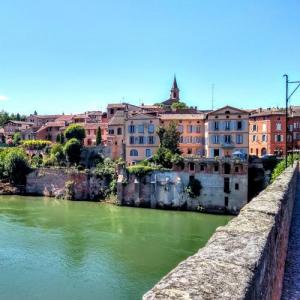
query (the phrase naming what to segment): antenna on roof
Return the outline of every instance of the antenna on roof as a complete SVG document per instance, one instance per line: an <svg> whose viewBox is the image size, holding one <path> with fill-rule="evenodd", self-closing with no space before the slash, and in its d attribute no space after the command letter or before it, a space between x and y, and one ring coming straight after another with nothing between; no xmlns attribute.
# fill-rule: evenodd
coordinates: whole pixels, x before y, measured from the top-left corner
<svg viewBox="0 0 300 300"><path fill-rule="evenodd" d="M211 93L211 100L212 110L214 110L214 86L215 88L214 84L212 84L211 91L212 95Z"/></svg>

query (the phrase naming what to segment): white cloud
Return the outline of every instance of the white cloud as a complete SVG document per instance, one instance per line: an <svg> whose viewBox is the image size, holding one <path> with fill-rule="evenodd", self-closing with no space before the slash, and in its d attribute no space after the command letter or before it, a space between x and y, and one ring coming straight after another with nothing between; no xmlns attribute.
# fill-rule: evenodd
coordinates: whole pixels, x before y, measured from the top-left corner
<svg viewBox="0 0 300 300"><path fill-rule="evenodd" d="M0 101L5 101L9 99L7 96L1 95L0 96Z"/></svg>

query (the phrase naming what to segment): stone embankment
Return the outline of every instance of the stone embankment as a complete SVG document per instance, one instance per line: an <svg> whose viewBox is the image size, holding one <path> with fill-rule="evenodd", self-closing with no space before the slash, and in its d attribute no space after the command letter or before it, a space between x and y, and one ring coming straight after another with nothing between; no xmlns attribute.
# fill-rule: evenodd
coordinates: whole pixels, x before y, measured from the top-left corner
<svg viewBox="0 0 300 300"><path fill-rule="evenodd" d="M240 214L225 226L218 228L205 247L198 252L181 263L149 291L144 295L143 300L159 299L280 299L289 234L289 230L292 216L298 172L298 166L288 168L283 174L241 210Z"/></svg>
<svg viewBox="0 0 300 300"><path fill-rule="evenodd" d="M79 171L75 169L65 169L45 168L41 168L32 172L27 176L26 193L28 194L45 196L78 200L99 200L102 196L101 192L105 189L107 183L88 172L83 171Z"/></svg>

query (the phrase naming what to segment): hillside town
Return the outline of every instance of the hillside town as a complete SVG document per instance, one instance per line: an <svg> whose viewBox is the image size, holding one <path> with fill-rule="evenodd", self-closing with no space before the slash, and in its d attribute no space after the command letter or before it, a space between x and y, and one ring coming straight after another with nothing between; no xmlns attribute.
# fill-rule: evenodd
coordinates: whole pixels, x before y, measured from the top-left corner
<svg viewBox="0 0 300 300"><path fill-rule="evenodd" d="M151 105L135 105L128 103L115 103L107 105L107 111L89 111L77 114L47 115L40 115L36 112L28 116L23 120L7 120L0 130L0 140L3 145L12 145L17 133L22 141L31 140L47 140L53 143L58 142L68 126L72 124L79 124L85 129L84 147L90 147L97 146L97 131L101 131L101 145L106 149L105 154L113 159L122 158L128 165L132 165L151 157L157 152L160 142L157 132L159 127L166 127L174 121L180 134L179 147L183 157L218 158L229 158L235 156L245 160L250 156L262 157L268 155L273 155L279 157L285 155L286 151L296 150L300 149L300 106L292 106L288 108L288 116L287 120L285 109L281 108L261 108L245 109L233 107L228 105L214 110L200 110L196 107L189 107L180 96L180 90L175 76L168 99Z"/></svg>

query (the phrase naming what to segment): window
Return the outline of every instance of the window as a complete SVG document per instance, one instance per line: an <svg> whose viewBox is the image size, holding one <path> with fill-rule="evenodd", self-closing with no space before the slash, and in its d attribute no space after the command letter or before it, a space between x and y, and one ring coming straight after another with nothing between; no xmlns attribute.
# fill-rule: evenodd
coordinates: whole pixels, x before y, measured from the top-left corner
<svg viewBox="0 0 300 300"><path fill-rule="evenodd" d="M262 126L262 131L265 132L266 132L267 128L265 123L263 123Z"/></svg>
<svg viewBox="0 0 300 300"><path fill-rule="evenodd" d="M139 136L139 144L144 144L144 136Z"/></svg>
<svg viewBox="0 0 300 300"><path fill-rule="evenodd" d="M204 171L205 170L205 166L206 165L202 164L200 166L200 171Z"/></svg>
<svg viewBox="0 0 300 300"><path fill-rule="evenodd" d="M201 131L201 126L196 126L196 133L200 133Z"/></svg>
<svg viewBox="0 0 300 300"><path fill-rule="evenodd" d="M219 135L214 135L213 138L213 143L215 144L219 144Z"/></svg>
<svg viewBox="0 0 300 300"><path fill-rule="evenodd" d="M276 123L276 129L277 131L281 131L282 129L281 123Z"/></svg>
<svg viewBox="0 0 300 300"><path fill-rule="evenodd" d="M131 133L135 133L135 126L133 125L129 125L128 128L128 132Z"/></svg>
<svg viewBox="0 0 300 300"><path fill-rule="evenodd" d="M239 134L236 136L236 143L238 144L242 144L243 142L243 135Z"/></svg>
<svg viewBox="0 0 300 300"><path fill-rule="evenodd" d="M122 128L118 128L117 130L117 134L120 135L122 135Z"/></svg>
<svg viewBox="0 0 300 300"><path fill-rule="evenodd" d="M230 121L226 121L225 124L225 130L228 130L226 131L230 130Z"/></svg>
<svg viewBox="0 0 300 300"><path fill-rule="evenodd" d="M282 142L283 140L283 135L275 135L275 142Z"/></svg>
<svg viewBox="0 0 300 300"><path fill-rule="evenodd" d="M131 149L130 152L130 156L138 156L138 151L135 149Z"/></svg>
<svg viewBox="0 0 300 300"><path fill-rule="evenodd" d="M189 167L190 171L194 171L195 169L195 165L192 161L190 164L189 162Z"/></svg>
<svg viewBox="0 0 300 300"><path fill-rule="evenodd" d="M178 125L177 128L178 132L183 133L183 128L184 130L183 125Z"/></svg>
<svg viewBox="0 0 300 300"><path fill-rule="evenodd" d="M228 206L229 200L227 196L224 198L224 202L226 209Z"/></svg>
<svg viewBox="0 0 300 300"><path fill-rule="evenodd" d="M262 136L262 142L266 142L267 140L267 136L268 135L264 134Z"/></svg>
<svg viewBox="0 0 300 300"><path fill-rule="evenodd" d="M230 164L229 163L225 163L224 166L224 174L230 174L231 168Z"/></svg>
<svg viewBox="0 0 300 300"><path fill-rule="evenodd" d="M253 124L252 129L252 131L257 131L257 125L255 124Z"/></svg>
<svg viewBox="0 0 300 300"><path fill-rule="evenodd" d="M224 141L226 144L230 144L231 142L231 136L229 135L225 135L224 137Z"/></svg>
<svg viewBox="0 0 300 300"><path fill-rule="evenodd" d="M219 155L219 149L214 149L213 152L214 157L220 156Z"/></svg>
<svg viewBox="0 0 300 300"><path fill-rule="evenodd" d="M153 125L155 124L149 124L148 127L148 133L154 133L155 126Z"/></svg>
<svg viewBox="0 0 300 300"><path fill-rule="evenodd" d="M180 136L179 139L179 143L183 143L183 136Z"/></svg>
<svg viewBox="0 0 300 300"><path fill-rule="evenodd" d="M228 178L224 178L224 192L226 193L230 193L230 179Z"/></svg>
<svg viewBox="0 0 300 300"><path fill-rule="evenodd" d="M219 122L215 121L214 124L214 130L219 130Z"/></svg>
<svg viewBox="0 0 300 300"><path fill-rule="evenodd" d="M144 125L138 125L138 133L144 133Z"/></svg>
<svg viewBox="0 0 300 300"><path fill-rule="evenodd" d="M219 168L219 165L214 165L214 171L217 172L218 172Z"/></svg>
<svg viewBox="0 0 300 300"><path fill-rule="evenodd" d="M230 114L230 111L228 110L224 112L226 113L224 114Z"/></svg>
<svg viewBox="0 0 300 300"><path fill-rule="evenodd" d="M235 190L239 190L239 184L237 183L235 183Z"/></svg>
<svg viewBox="0 0 300 300"><path fill-rule="evenodd" d="M257 141L257 136L255 135L252 136L252 141L255 142Z"/></svg>
<svg viewBox="0 0 300 300"><path fill-rule="evenodd" d="M238 173L239 171L239 167L237 165L235 168L235 172Z"/></svg>
<svg viewBox="0 0 300 300"><path fill-rule="evenodd" d="M242 130L242 121L237 121L237 130Z"/></svg>
<svg viewBox="0 0 300 300"><path fill-rule="evenodd" d="M109 129L109 134L112 135L114 134L114 129Z"/></svg>
<svg viewBox="0 0 300 300"><path fill-rule="evenodd" d="M187 131L188 133L192 133L193 131L193 126L192 125L188 125L187 127Z"/></svg>
<svg viewBox="0 0 300 300"><path fill-rule="evenodd" d="M133 136L130 136L130 141L129 142L130 144L134 144L135 142L135 140Z"/></svg>
<svg viewBox="0 0 300 300"><path fill-rule="evenodd" d="M145 149L145 156L147 157L151 157L152 156L152 152L151 149Z"/></svg>
<svg viewBox="0 0 300 300"><path fill-rule="evenodd" d="M148 136L148 144L154 144L155 142L155 137L153 136Z"/></svg>

